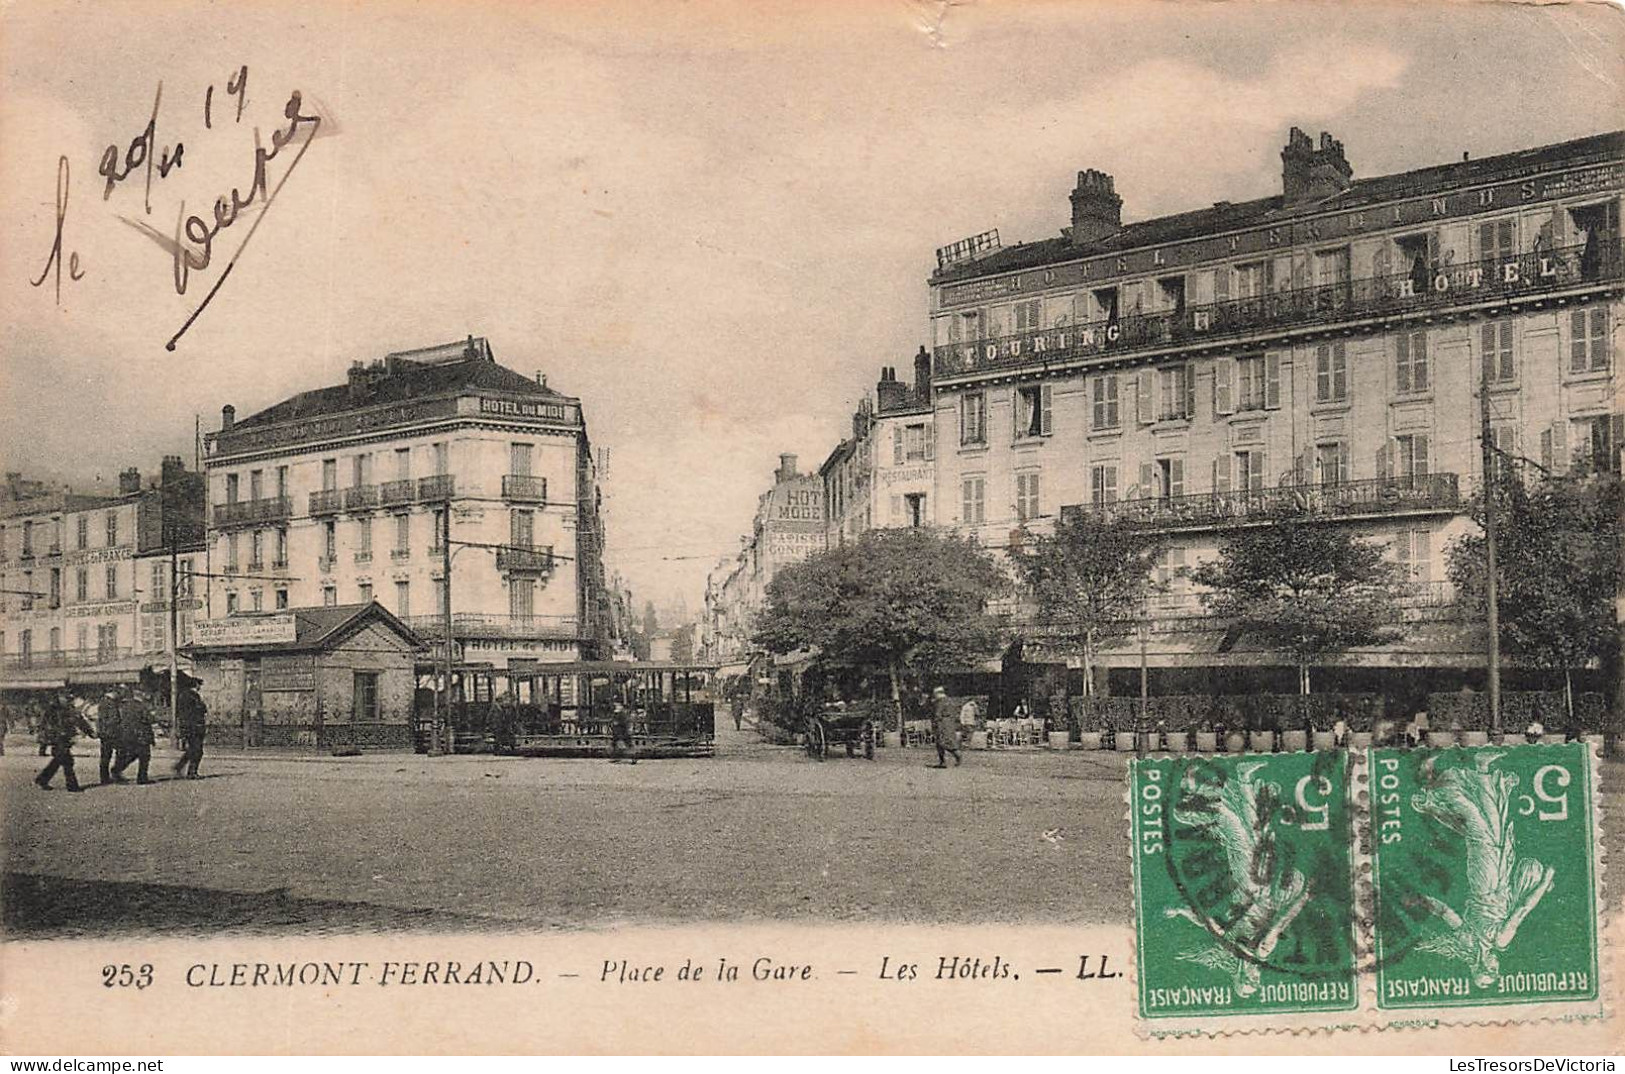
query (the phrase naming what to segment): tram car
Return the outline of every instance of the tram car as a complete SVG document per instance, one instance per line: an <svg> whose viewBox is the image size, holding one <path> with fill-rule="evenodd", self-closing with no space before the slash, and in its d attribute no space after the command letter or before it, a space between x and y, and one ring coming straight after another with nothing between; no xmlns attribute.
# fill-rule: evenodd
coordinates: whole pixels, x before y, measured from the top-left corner
<svg viewBox="0 0 1625 1074"><path fill-rule="evenodd" d="M710 756L714 753L716 666L697 664L591 661L562 663L538 663L515 669L463 669L463 697L451 705L455 752L511 754L529 756L612 756L616 717L629 721L632 744L630 755L638 757Z"/></svg>

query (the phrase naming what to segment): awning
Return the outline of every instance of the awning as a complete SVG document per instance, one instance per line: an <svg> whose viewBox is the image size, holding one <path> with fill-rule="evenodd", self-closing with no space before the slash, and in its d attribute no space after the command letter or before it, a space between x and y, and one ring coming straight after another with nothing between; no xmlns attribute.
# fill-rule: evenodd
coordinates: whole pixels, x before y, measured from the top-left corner
<svg viewBox="0 0 1625 1074"><path fill-rule="evenodd" d="M64 688L67 684L66 679L59 677L55 678L35 676L31 676L23 678L6 678L0 681L0 693L15 690L51 690Z"/></svg>
<svg viewBox="0 0 1625 1074"><path fill-rule="evenodd" d="M67 673L68 684L135 684L140 682L142 672L150 669L161 670L167 674L169 665L167 654L145 654L126 657L87 667L69 669Z"/></svg>
<svg viewBox="0 0 1625 1074"><path fill-rule="evenodd" d="M718 678L730 678L743 676L749 674L750 666L747 662L738 662L719 665L716 673Z"/></svg>
<svg viewBox="0 0 1625 1074"><path fill-rule="evenodd" d="M1485 661L1485 633L1482 625L1453 622L1407 624L1402 637L1384 646L1359 647L1317 659L1314 667L1433 668L1483 668ZM1145 640L1144 662L1149 668L1196 667L1292 666L1292 656L1267 646L1249 634L1235 638L1225 629L1200 629L1172 632L1152 632ZM1141 643L1136 635L1117 639L1095 657L1098 666L1110 668L1138 668L1141 663Z"/></svg>
<svg viewBox="0 0 1625 1074"><path fill-rule="evenodd" d="M821 650L817 646L805 649L798 649L786 654L773 654L772 659L773 664L777 666L793 666L807 663L820 654Z"/></svg>

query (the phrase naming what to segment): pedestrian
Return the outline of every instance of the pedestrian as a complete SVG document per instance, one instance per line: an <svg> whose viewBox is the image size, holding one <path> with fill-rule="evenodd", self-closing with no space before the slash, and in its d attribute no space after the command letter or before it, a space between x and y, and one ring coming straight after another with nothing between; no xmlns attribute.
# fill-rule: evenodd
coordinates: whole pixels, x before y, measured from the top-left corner
<svg viewBox="0 0 1625 1074"><path fill-rule="evenodd" d="M633 764L637 763L632 733L632 713L629 707L617 700L613 705L611 722L612 726L611 763L619 763L623 758ZM621 751L624 743L625 752Z"/></svg>
<svg viewBox="0 0 1625 1074"><path fill-rule="evenodd" d="M962 763L959 748L959 732L960 716L944 687L938 685L933 692L933 725L938 762L930 768L946 768L946 755L951 754L957 767Z"/></svg>
<svg viewBox="0 0 1625 1074"><path fill-rule="evenodd" d="M178 731L183 751L173 768L178 777L184 773L187 779L200 779L198 768L203 755L207 709L195 686L188 686L178 694L176 701Z"/></svg>
<svg viewBox="0 0 1625 1074"><path fill-rule="evenodd" d="M122 769L121 726L122 700L117 686L107 689L95 706L95 721L97 736L100 741L100 782L104 784L114 781L112 768Z"/></svg>
<svg viewBox="0 0 1625 1074"><path fill-rule="evenodd" d="M492 743L494 752L498 754L510 754L516 751L519 716L516 698L511 689L505 689L494 698L492 710Z"/></svg>
<svg viewBox="0 0 1625 1074"><path fill-rule="evenodd" d="M72 748L75 737L81 733L95 738L95 732L73 707L65 693L54 695L41 712L41 726L48 739L51 751L51 760L34 780L42 790L49 790L51 781L58 770L62 771L66 788L69 792L78 792L82 790L76 778Z"/></svg>
<svg viewBox="0 0 1625 1074"><path fill-rule="evenodd" d="M1538 717L1534 717L1526 729L1525 734L1527 742L1532 744L1539 742L1545 733L1544 727Z"/></svg>
<svg viewBox="0 0 1625 1074"><path fill-rule="evenodd" d="M736 695L731 702L731 708L733 721L737 732L742 730L744 703L743 698Z"/></svg>
<svg viewBox="0 0 1625 1074"><path fill-rule="evenodd" d="M119 722L119 733L122 755L112 769L114 780L120 780L123 771L133 760L138 764L137 783L143 785L150 784L149 771L153 745L155 741L152 724L152 712L145 696L138 691L134 696L122 699Z"/></svg>
<svg viewBox="0 0 1625 1074"><path fill-rule="evenodd" d="M1344 748L1348 743L1350 731L1349 726L1345 719L1340 716L1333 724L1332 731L1335 748Z"/></svg>

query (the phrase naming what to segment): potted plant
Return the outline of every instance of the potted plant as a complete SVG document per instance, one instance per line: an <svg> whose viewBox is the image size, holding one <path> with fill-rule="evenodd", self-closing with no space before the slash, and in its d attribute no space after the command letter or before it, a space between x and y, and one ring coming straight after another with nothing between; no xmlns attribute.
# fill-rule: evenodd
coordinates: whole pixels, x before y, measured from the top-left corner
<svg viewBox="0 0 1625 1074"><path fill-rule="evenodd" d="M1309 712L1300 710L1293 713L1288 724L1280 733L1281 750L1285 752L1303 752L1309 749ZM1305 707L1310 699L1304 697Z"/></svg>
<svg viewBox="0 0 1625 1074"><path fill-rule="evenodd" d="M1279 720L1272 706L1259 713L1258 726L1250 728L1248 736L1249 746L1253 752L1262 753L1274 752L1276 743L1276 734L1274 728Z"/></svg>
<svg viewBox="0 0 1625 1074"><path fill-rule="evenodd" d="M1312 710L1311 715L1311 747L1318 752L1330 751L1337 747L1336 734L1333 729L1338 719L1339 704L1329 704Z"/></svg>
<svg viewBox="0 0 1625 1074"><path fill-rule="evenodd" d="M1203 753L1216 753L1218 748L1218 736L1214 729L1211 719L1204 719L1198 726L1194 733L1195 745L1195 751Z"/></svg>
<svg viewBox="0 0 1625 1074"><path fill-rule="evenodd" d="M1079 748L1087 750L1098 750L1103 748L1103 735L1101 730L1099 710L1089 697L1073 698L1073 708L1074 718L1080 729L1079 736Z"/></svg>

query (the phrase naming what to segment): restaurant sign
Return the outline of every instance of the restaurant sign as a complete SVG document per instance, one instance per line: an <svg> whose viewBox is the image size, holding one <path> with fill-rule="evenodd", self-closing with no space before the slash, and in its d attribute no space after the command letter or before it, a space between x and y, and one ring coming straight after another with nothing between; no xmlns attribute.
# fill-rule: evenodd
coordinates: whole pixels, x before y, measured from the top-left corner
<svg viewBox="0 0 1625 1074"><path fill-rule="evenodd" d="M194 643L201 646L223 646L269 644L293 642L297 636L295 617L292 613L270 615L230 616L225 618L199 622L194 625Z"/></svg>

